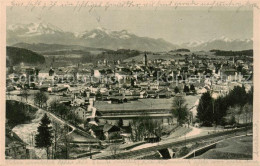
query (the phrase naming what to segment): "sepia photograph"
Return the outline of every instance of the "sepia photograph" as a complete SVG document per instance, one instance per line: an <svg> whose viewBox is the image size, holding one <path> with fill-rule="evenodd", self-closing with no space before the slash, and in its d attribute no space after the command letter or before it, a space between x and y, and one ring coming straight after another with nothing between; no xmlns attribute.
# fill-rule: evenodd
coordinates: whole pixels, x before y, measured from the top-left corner
<svg viewBox="0 0 260 166"><path fill-rule="evenodd" d="M31 160L56 160L60 159L71 160L173 160L183 159L246 160L253 160L253 119L254 69L253 32L254 16L253 7L238 8L225 6L212 8L206 7L140 7L106 7L54 6L50 8L37 6L32 8L21 6L6 6L6 48L5 107L5 150L4 155L6 160L20 159Z"/></svg>

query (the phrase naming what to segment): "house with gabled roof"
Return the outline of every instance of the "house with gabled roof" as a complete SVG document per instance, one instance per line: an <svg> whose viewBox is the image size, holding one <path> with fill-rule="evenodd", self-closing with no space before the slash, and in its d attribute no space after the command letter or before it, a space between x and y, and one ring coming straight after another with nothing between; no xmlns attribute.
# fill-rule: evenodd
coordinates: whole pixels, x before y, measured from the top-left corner
<svg viewBox="0 0 260 166"><path fill-rule="evenodd" d="M11 159L24 159L29 158L29 151L26 147L27 145L16 133L9 129L6 129L5 140L5 152L6 158Z"/></svg>
<svg viewBox="0 0 260 166"><path fill-rule="evenodd" d="M106 139L109 140L107 139L119 138L120 136L120 131L121 131L119 127L115 126L116 125L105 124L103 128L103 132L105 136Z"/></svg>

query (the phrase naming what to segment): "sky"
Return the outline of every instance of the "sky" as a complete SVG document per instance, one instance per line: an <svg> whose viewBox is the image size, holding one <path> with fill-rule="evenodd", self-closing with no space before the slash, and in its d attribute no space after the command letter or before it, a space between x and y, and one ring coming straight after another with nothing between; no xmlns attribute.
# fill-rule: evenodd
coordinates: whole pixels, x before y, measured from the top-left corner
<svg viewBox="0 0 260 166"><path fill-rule="evenodd" d="M237 12L237 8L214 8L208 11L208 7L179 7L176 9L167 7L153 8L149 7L140 9L134 8L111 7L107 9L99 7L89 11L89 8L84 8L79 11L74 11L74 7L68 7L64 8L60 7L55 7L50 10L44 10L41 8L36 8L32 11L23 7L15 7L11 8L7 8L7 25L20 23L25 24L36 22L43 22L52 24L60 28L65 31L69 31L77 33L96 28L101 27L111 30L126 30L139 36L142 36L156 38L162 38L172 43L177 44L194 41L207 41L215 38L219 38L224 36L231 39L251 39L253 36L253 10L249 9L241 9Z"/></svg>

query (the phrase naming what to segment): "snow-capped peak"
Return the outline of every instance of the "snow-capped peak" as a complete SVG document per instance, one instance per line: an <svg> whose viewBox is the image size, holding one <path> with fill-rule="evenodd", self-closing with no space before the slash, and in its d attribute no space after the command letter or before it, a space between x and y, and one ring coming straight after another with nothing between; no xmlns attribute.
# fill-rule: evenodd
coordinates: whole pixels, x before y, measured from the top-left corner
<svg viewBox="0 0 260 166"><path fill-rule="evenodd" d="M13 31L20 29L23 29L24 28L24 24L12 24L8 26L7 29Z"/></svg>
<svg viewBox="0 0 260 166"><path fill-rule="evenodd" d="M73 35L77 38L81 38L79 37L83 34L79 32L74 32Z"/></svg>
<svg viewBox="0 0 260 166"><path fill-rule="evenodd" d="M233 41L229 38L225 36L222 36L218 39L216 40L221 40L227 42L231 42Z"/></svg>
<svg viewBox="0 0 260 166"><path fill-rule="evenodd" d="M205 41L192 41L180 44L180 47L185 48L187 48L193 50L209 50L213 49L230 50L241 50L252 49L252 39L231 39L227 37L223 36L215 38Z"/></svg>
<svg viewBox="0 0 260 166"><path fill-rule="evenodd" d="M182 44L182 46L193 47L199 46L200 45L206 42L199 40L192 40L194 41L187 42Z"/></svg>
<svg viewBox="0 0 260 166"><path fill-rule="evenodd" d="M208 41L209 42L219 41L223 41L227 43L238 42L247 42L247 43L252 41L252 37L250 40L250 38L242 39L231 39L225 36L222 36L218 38L214 38Z"/></svg>
<svg viewBox="0 0 260 166"><path fill-rule="evenodd" d="M126 30L116 31L111 31L105 28L101 27L98 27L90 31L86 31L82 33L79 35L78 36L78 37L88 39L103 38L107 37L111 38L115 38L126 39L131 38L131 34Z"/></svg>
<svg viewBox="0 0 260 166"><path fill-rule="evenodd" d="M123 34L128 34L128 31L126 30L121 30L120 33Z"/></svg>
<svg viewBox="0 0 260 166"><path fill-rule="evenodd" d="M246 39L244 40L248 43L253 41L252 37L251 39Z"/></svg>
<svg viewBox="0 0 260 166"><path fill-rule="evenodd" d="M111 31L103 27L97 27L95 30L99 31L103 33L107 33L105 34L109 35L111 34Z"/></svg>
<svg viewBox="0 0 260 166"><path fill-rule="evenodd" d="M101 31L105 31L107 30L103 27L98 27L96 29Z"/></svg>
<svg viewBox="0 0 260 166"><path fill-rule="evenodd" d="M64 32L61 29L49 23L45 23L41 22L40 23L36 23L22 24L16 24L8 26L8 30L15 31L23 31L23 34L20 35L34 35L49 34L53 34L59 32Z"/></svg>

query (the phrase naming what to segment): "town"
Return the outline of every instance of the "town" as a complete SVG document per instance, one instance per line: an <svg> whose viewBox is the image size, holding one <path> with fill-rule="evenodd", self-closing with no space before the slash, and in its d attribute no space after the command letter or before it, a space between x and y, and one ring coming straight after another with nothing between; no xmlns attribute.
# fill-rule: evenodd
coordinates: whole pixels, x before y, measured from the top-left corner
<svg viewBox="0 0 260 166"><path fill-rule="evenodd" d="M7 101L12 100L22 102L35 108L44 110L51 119L53 127L57 135L62 129L53 124L63 124L71 132L70 139L72 146L70 154L65 156L72 158L89 157L93 155L99 157L104 148L108 151L105 155L114 150L143 145L147 143L164 141L170 138L177 138L190 133L194 130L191 126L198 127L203 124L198 120L197 111L202 94L209 92L215 101L220 96L225 96L236 87L243 87L246 92L250 92L253 85L253 60L251 51L244 52L245 55L234 55L228 56L218 55L196 54L184 49L174 51L158 53L146 52L140 54L138 62L134 59L111 61L106 59L99 60L95 63L79 63L74 65L55 67L57 62L52 59L51 66L41 69L35 66L20 64L7 68ZM181 106L185 113L174 113L174 108L179 106L174 104L176 98L183 100ZM33 146L35 142L31 137L33 132L28 135L29 146ZM229 119L222 123L223 115L217 126L230 124ZM26 147L25 143L21 140L16 146ZM14 125L14 121L8 119L7 124ZM174 57L167 59L156 58L163 56ZM15 155L11 148L8 154ZM21 155L26 156L22 152L26 153L23 147ZM209 122L207 126L215 125ZM58 144L56 139L54 144Z"/></svg>

